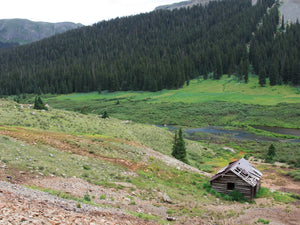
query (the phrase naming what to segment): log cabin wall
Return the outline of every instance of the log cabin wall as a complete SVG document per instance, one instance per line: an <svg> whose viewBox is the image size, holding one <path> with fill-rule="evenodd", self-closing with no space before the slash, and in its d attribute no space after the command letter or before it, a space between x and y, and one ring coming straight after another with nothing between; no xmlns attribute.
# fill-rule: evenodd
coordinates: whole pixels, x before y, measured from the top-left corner
<svg viewBox="0 0 300 225"><path fill-rule="evenodd" d="M236 190L242 193L247 199L252 200L254 197L254 190L256 187L254 188L242 179L232 172L230 171L216 179L211 181L211 187L217 191L221 193L228 194L234 190Z"/></svg>

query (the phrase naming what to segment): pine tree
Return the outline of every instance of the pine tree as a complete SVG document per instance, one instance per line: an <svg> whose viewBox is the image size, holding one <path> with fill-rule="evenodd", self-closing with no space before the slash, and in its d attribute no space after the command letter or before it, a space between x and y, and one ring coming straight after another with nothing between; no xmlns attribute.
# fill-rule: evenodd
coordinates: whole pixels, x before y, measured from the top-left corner
<svg viewBox="0 0 300 225"><path fill-rule="evenodd" d="M268 152L266 156L266 162L272 162L274 158L276 155L276 150L274 145L272 144L271 144L268 149Z"/></svg>
<svg viewBox="0 0 300 225"><path fill-rule="evenodd" d="M35 98L34 109L41 110L48 110L48 109L45 105L40 97L41 96L36 96Z"/></svg>
<svg viewBox="0 0 300 225"><path fill-rule="evenodd" d="M281 30L284 30L285 28L285 24L283 23L285 23L284 19L284 15L282 15L281 28Z"/></svg>
<svg viewBox="0 0 300 225"><path fill-rule="evenodd" d="M262 66L260 66L259 75L259 83L261 87L264 87L266 83L266 72L264 67Z"/></svg>
<svg viewBox="0 0 300 225"><path fill-rule="evenodd" d="M183 137L182 130L180 127L180 129L177 136L177 131L175 134L173 147L172 156L173 156L177 159L183 162L188 163L187 159L186 158L186 150L185 143Z"/></svg>
<svg viewBox="0 0 300 225"><path fill-rule="evenodd" d="M107 111L105 110L102 116L102 118L109 118Z"/></svg>
<svg viewBox="0 0 300 225"><path fill-rule="evenodd" d="M249 75L249 61L247 58L244 62L243 68L243 72L244 78L245 83L248 83L249 78L248 73Z"/></svg>
<svg viewBox="0 0 300 225"><path fill-rule="evenodd" d="M269 77L270 81L270 85L273 86L277 84L278 76L279 78L278 72L279 74L278 67L278 63L276 59L274 59L272 64L271 67Z"/></svg>

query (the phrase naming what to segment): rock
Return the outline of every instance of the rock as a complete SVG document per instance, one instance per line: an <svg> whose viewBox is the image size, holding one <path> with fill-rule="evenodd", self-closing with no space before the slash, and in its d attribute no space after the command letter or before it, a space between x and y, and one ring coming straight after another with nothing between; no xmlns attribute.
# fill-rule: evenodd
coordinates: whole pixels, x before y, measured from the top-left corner
<svg viewBox="0 0 300 225"><path fill-rule="evenodd" d="M22 217L20 221L21 223L27 221L26 218Z"/></svg>
<svg viewBox="0 0 300 225"><path fill-rule="evenodd" d="M170 221L176 221L176 218L174 217L169 217L168 215L167 220Z"/></svg>
<svg viewBox="0 0 300 225"><path fill-rule="evenodd" d="M166 194L168 193L164 193L163 197L163 201L167 203L171 204L172 202L171 198Z"/></svg>

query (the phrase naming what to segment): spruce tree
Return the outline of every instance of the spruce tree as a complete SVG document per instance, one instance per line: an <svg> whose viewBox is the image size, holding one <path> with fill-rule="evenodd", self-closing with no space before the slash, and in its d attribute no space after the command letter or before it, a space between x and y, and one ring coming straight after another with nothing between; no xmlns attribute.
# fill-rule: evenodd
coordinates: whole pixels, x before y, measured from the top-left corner
<svg viewBox="0 0 300 225"><path fill-rule="evenodd" d="M180 127L180 129L177 136L177 131L175 134L173 147L172 156L173 156L177 159L181 161L186 163L188 162L186 158L186 151L185 142L183 138L182 130Z"/></svg>
<svg viewBox="0 0 300 225"><path fill-rule="evenodd" d="M268 149L268 152L266 156L266 162L272 162L274 158L276 155L276 150L274 145L272 144L271 144Z"/></svg>
<svg viewBox="0 0 300 225"><path fill-rule="evenodd" d="M249 75L249 61L247 58L244 62L243 68L243 72L244 78L245 83L248 83L249 78L248 73Z"/></svg>
<svg viewBox="0 0 300 225"><path fill-rule="evenodd" d="M262 66L260 66L259 75L259 83L261 87L264 87L266 84L266 72L264 67Z"/></svg>
<svg viewBox="0 0 300 225"><path fill-rule="evenodd" d="M41 96L36 96L35 98L34 109L41 110L48 110L48 109L45 105L40 97Z"/></svg>
<svg viewBox="0 0 300 225"><path fill-rule="evenodd" d="M109 118L107 111L105 110L103 114L102 113L102 118L105 118L103 119L108 118Z"/></svg>

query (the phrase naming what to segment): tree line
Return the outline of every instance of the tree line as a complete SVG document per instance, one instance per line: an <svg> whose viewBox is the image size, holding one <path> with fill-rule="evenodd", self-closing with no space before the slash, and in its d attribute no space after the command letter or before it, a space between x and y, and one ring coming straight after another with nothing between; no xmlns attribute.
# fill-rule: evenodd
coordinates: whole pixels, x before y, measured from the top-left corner
<svg viewBox="0 0 300 225"><path fill-rule="evenodd" d="M265 85L268 77L270 85L278 85L285 84L300 85L300 25L298 20L295 24L284 24L284 17L282 17L281 26L277 26L280 22L278 8L276 5L270 9L268 13L263 19L261 26L257 30L251 40L249 56L250 62L253 66L255 73L259 75L259 82L261 86Z"/></svg>
<svg viewBox="0 0 300 225"><path fill-rule="evenodd" d="M273 5L274 0L260 0L255 6L251 6L251 0L228 0L211 2L204 6L200 5L189 8L184 8L171 11L161 10L129 17L119 18L108 21L103 21L93 25L73 30L27 45L0 51L0 94L7 95L26 93L62 93L100 91L137 90L157 91L165 88L172 89L181 87L189 80L203 75L205 79L209 78L218 79L224 74L236 74L247 82L250 63L255 64L254 60L259 52L252 50L262 46L266 47L274 40L268 39L262 42L258 40L259 34L257 30L262 32L272 26L265 22L261 28L257 28L258 23L271 14L265 16L267 9ZM285 35L293 36L289 29L295 29L294 25L289 27L279 35L285 40ZM251 43L251 51L248 55L247 43ZM270 68L266 66L265 71L269 72ZM300 53L295 53L288 52L293 56ZM285 63L290 56L286 55ZM252 33L257 33L254 39ZM268 53L262 57L269 57ZM294 71L289 76L293 77Z"/></svg>

